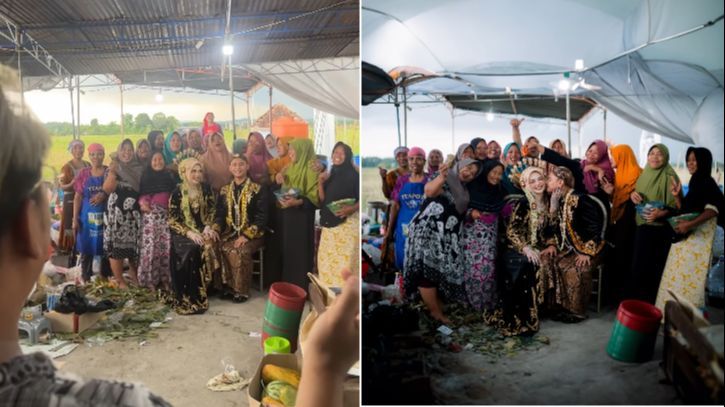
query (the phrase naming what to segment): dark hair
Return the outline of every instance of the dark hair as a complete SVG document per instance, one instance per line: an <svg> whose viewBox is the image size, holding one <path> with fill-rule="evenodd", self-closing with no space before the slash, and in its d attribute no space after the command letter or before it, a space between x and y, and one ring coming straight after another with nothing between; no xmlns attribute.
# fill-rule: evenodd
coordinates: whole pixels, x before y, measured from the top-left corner
<svg viewBox="0 0 725 407"><path fill-rule="evenodd" d="M248 158L245 155L241 154L233 154L232 157L232 161L235 159L239 159L249 164Z"/></svg>

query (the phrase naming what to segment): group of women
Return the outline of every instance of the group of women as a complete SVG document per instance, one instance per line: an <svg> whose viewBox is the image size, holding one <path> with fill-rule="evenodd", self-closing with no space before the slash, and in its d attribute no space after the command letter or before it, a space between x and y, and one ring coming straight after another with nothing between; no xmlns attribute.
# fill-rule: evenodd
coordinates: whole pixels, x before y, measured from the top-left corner
<svg viewBox="0 0 725 407"><path fill-rule="evenodd" d="M307 274L312 272L317 252L317 271L328 285L342 286L341 269L356 270L358 243L356 239L359 177L350 147L338 142L332 152L329 172L315 154L312 142L307 139L279 139L271 153L261 133L253 132L234 154L228 151L220 129L214 126L213 115L201 131L193 129L184 135L175 131L167 135L154 131L134 145L130 139L123 140L111 157L110 165L104 165L105 148L96 142L87 147L90 162L83 160L85 144L77 139L68 145L73 158L62 168L61 183L64 193L59 246L61 250L79 253L83 279L88 282L93 274L93 259L100 256L102 277L112 277L121 289L133 284L157 291L180 314L203 313L207 308L211 291L240 303L248 299L252 276L252 255L265 247L273 260L265 269L266 282L287 281L306 288ZM315 212L320 209L321 236L318 250L315 245ZM345 205L330 205L344 199Z"/></svg>
<svg viewBox="0 0 725 407"><path fill-rule="evenodd" d="M592 289L592 272L602 266L609 300L615 303L626 298L642 299L662 308L672 293L704 307L706 274L710 265L715 226L722 224L723 194L712 177L712 156L706 148L687 149L687 165L691 176L688 193L683 196L681 182L669 163L668 147L660 143L649 148L646 167L641 169L631 148L626 145L609 146L602 140L593 141L580 161L569 157L562 140L554 140L547 149L533 136L522 142L519 130L522 120L511 120L514 141L502 148L494 141L488 143L480 137L460 146L454 158L426 173L426 153L418 147L396 149L397 170L383 173L383 188L392 203L384 241L393 248L395 264L403 272L406 294L420 296L433 318L443 323L451 323L444 311L444 303L462 303L484 314L484 319L506 336L537 333L541 314L569 323L584 320Z"/></svg>

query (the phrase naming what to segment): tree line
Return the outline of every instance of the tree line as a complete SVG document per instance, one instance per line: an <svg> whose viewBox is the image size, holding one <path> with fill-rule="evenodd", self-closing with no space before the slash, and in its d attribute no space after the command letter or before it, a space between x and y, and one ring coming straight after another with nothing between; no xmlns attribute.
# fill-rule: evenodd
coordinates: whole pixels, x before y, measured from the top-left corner
<svg viewBox="0 0 725 407"><path fill-rule="evenodd" d="M130 113L123 115L124 132L128 134L143 134L153 130L160 130L165 133L169 131L178 129L181 124L179 120L172 115L167 116L163 113L159 112L150 116L146 113L137 114L135 117ZM99 124L98 119L94 118L88 125L84 124L80 126L81 135L113 135L121 133L121 126L117 121L112 121L107 124ZM51 135L69 135L73 134L73 125L69 122L49 122L45 124L48 131ZM202 122L184 123L189 127L200 127Z"/></svg>

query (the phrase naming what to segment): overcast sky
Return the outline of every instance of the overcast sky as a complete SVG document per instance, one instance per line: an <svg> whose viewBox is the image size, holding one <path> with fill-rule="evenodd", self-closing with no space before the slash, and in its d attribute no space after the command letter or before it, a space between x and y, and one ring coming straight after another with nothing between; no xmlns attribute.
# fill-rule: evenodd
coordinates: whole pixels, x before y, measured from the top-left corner
<svg viewBox="0 0 725 407"><path fill-rule="evenodd" d="M229 94L209 95L175 92L163 89L163 102L156 102L157 90L143 89L134 89L129 91L124 90L124 113L131 113L135 116L140 113L146 113L150 116L158 112L174 116L181 121L202 121L206 112L211 111L215 113L216 120L221 121L232 120ZM107 89L101 90L97 88L82 89L86 94L81 94L80 109L82 124L89 124L94 117L103 125L113 121L120 122L120 90L116 87ZM42 122L71 122L71 112L69 91L64 89L45 91L38 90L25 92L25 100ZM273 104L283 103L302 117L311 121L313 115L312 109L277 90L273 90ZM250 108L253 121L269 109L269 89L265 87L258 90L252 99ZM235 104L236 119L247 118L246 103L236 99Z"/></svg>

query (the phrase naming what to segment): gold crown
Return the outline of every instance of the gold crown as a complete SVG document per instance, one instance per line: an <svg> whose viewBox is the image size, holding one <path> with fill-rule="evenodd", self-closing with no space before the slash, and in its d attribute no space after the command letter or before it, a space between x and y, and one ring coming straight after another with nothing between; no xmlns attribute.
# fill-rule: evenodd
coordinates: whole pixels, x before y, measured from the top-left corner
<svg viewBox="0 0 725 407"><path fill-rule="evenodd" d="M521 185L521 176L524 170L529 167L534 166L541 168L546 171L547 162L538 158L525 157L520 161L514 164L509 174L509 178L513 185L520 189L523 189L523 185Z"/></svg>

